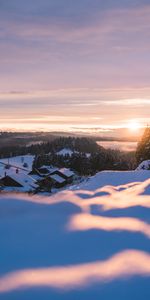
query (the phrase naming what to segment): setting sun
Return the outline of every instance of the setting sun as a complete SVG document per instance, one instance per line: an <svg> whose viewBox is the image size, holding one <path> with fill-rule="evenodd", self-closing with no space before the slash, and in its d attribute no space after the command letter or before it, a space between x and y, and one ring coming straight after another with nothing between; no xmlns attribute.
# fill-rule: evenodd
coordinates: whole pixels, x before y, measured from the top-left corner
<svg viewBox="0 0 150 300"><path fill-rule="evenodd" d="M137 123L139 122L132 120L134 121L130 121L128 125L128 129L131 131L137 132L141 127L140 123Z"/></svg>

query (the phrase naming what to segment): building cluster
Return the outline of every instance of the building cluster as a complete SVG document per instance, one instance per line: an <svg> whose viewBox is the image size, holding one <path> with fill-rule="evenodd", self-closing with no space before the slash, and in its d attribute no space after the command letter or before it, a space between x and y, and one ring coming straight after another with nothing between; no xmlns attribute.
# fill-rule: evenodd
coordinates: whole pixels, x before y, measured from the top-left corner
<svg viewBox="0 0 150 300"><path fill-rule="evenodd" d="M16 165L10 163L0 162L0 188L4 190L10 191L33 192L44 192L42 191L50 192L54 189L62 188L69 184L73 182L75 174L72 170L65 168L58 168L51 166L43 166L37 169L32 169L32 165L30 166L21 159L21 164L18 163L19 157L18 158Z"/></svg>
<svg viewBox="0 0 150 300"><path fill-rule="evenodd" d="M72 183L75 176L75 173L69 169L65 168L63 168L59 169L54 167L48 166L42 166L42 167L38 169L34 169L28 174L34 178L38 184L40 190L50 190L53 188L61 188L67 185Z"/></svg>

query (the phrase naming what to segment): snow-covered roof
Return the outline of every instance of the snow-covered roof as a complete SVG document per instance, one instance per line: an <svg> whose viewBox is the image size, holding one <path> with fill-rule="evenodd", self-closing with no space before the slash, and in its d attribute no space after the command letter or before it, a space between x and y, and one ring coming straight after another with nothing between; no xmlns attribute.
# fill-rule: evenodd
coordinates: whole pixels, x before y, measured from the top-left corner
<svg viewBox="0 0 150 300"><path fill-rule="evenodd" d="M17 167L9 167L9 169L6 169L6 166L1 164L0 165L0 179L4 177L5 177L5 175L11 176L10 175L16 174ZM23 173L28 174L28 171L19 170L19 174L25 172Z"/></svg>
<svg viewBox="0 0 150 300"><path fill-rule="evenodd" d="M49 176L54 180L59 183L64 183L65 181L65 179L60 176L56 174Z"/></svg>
<svg viewBox="0 0 150 300"><path fill-rule="evenodd" d="M37 181L35 182L42 180L40 179L44 178L38 175L34 174L29 176L33 178L33 180Z"/></svg>
<svg viewBox="0 0 150 300"><path fill-rule="evenodd" d="M15 181L19 183L22 187L18 189L19 188L15 187L15 190L17 190L25 192L32 190L37 188L36 180L32 177L22 171L18 171L20 172L18 173L17 174L15 170L11 168L12 169L6 170L5 171L2 176L2 172L0 178L1 179L3 179L8 176L14 180ZM6 188L7 190L7 187Z"/></svg>
<svg viewBox="0 0 150 300"><path fill-rule="evenodd" d="M8 176L10 177L19 183L24 187L30 186L35 187L36 187L35 181L32 177L28 175L23 173L18 173L20 174L12 174Z"/></svg>
<svg viewBox="0 0 150 300"><path fill-rule="evenodd" d="M58 170L58 168L51 166L43 165L43 166L39 168L39 171L43 169L47 169L48 173L49 174L54 172Z"/></svg>
<svg viewBox="0 0 150 300"><path fill-rule="evenodd" d="M66 177L70 177L74 175L75 173L69 169L65 168L61 168L60 170L59 168L59 172L66 176Z"/></svg>

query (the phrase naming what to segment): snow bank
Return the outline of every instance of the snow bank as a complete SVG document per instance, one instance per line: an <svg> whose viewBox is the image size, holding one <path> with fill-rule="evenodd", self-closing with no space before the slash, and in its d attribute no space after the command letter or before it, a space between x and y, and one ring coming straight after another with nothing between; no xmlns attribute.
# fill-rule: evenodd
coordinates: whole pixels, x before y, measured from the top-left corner
<svg viewBox="0 0 150 300"><path fill-rule="evenodd" d="M67 190L50 197L19 195L8 195L0 194L0 243L1 247L0 266L0 299L6 300L13 299L17 300L38 299L70 300L79 299L114 299L118 300L135 299L150 299L149 281L150 277L150 186L149 171L129 173L124 171L124 181L121 174L114 174L107 172L108 179L105 178L105 172L98 174L86 183L80 185L81 189ZM103 184L110 181L116 184Z"/></svg>
<svg viewBox="0 0 150 300"><path fill-rule="evenodd" d="M92 177L89 178L78 186L77 185L72 187L72 190L80 189L93 191L99 188L107 185L111 185L115 186L124 185L130 183L132 184L134 182L142 182L150 178L150 171L143 170L139 171L135 170L137 171L103 171L98 173Z"/></svg>

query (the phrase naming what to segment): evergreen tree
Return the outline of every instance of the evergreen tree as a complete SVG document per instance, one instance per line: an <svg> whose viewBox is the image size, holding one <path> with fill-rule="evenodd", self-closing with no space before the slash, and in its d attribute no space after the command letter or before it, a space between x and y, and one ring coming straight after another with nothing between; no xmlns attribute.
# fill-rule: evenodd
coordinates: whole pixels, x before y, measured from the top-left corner
<svg viewBox="0 0 150 300"><path fill-rule="evenodd" d="M147 127L145 130L141 140L138 145L137 149L136 154L137 163L140 163L145 160L149 160L150 158L150 127Z"/></svg>

